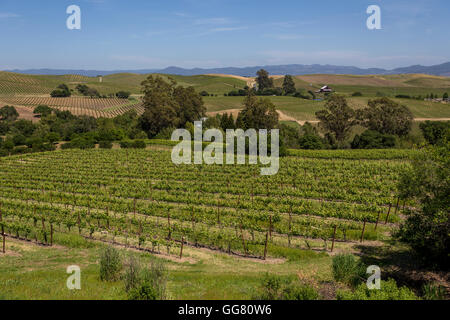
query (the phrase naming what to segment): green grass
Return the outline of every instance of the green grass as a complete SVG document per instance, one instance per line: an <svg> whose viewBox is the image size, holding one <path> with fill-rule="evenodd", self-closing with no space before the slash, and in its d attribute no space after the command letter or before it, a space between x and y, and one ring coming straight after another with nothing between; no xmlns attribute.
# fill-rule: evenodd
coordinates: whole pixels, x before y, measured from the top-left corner
<svg viewBox="0 0 450 320"><path fill-rule="evenodd" d="M305 120L309 121L316 120L315 113L324 108L325 101L314 101L291 97L282 96L280 97L268 97L275 105L277 109L289 116L291 116L298 120ZM450 105L446 104L410 99L399 99L393 98L393 100L408 107L416 118L450 118ZM234 109L242 109L243 105L243 97L228 97L221 96L217 97L205 97L204 100L208 112L213 112ZM348 97L349 104L355 108L360 108L366 106L369 99L374 99L377 97Z"/></svg>
<svg viewBox="0 0 450 320"><path fill-rule="evenodd" d="M99 276L98 259L101 245L95 243L89 246L61 247L61 243L55 247L43 247L30 243L7 238L7 256L0 255L0 299L60 299L64 300L75 299L93 299L97 300L108 299L126 299L122 281L112 282L101 282ZM271 263L265 263L248 259L242 259L211 251L191 248L185 248L185 256L193 261L188 262L174 261L167 261L169 272L168 290L170 299L250 299L255 290L259 285L262 275L268 272L290 277L295 277L299 271L306 273L311 280L331 280L331 259L327 254L293 249L283 249L281 253L275 248L270 248L268 252L281 257L289 257L289 259ZM81 290L68 290L66 286L68 275L65 268L70 265L78 265L81 269ZM131 253L121 249L122 255L133 254L139 255L145 264L156 258L147 253Z"/></svg>

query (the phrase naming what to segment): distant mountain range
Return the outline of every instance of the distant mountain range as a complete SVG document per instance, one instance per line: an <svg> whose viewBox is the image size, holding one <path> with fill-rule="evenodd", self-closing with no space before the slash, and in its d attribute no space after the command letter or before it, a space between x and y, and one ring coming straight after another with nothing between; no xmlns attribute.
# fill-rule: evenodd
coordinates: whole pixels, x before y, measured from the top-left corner
<svg viewBox="0 0 450 320"><path fill-rule="evenodd" d="M417 65L389 70L378 68L370 68L366 69L350 66L320 65L319 64L309 65L294 64L265 66L213 68L205 69L201 68L187 69L172 66L164 69L123 70L103 71L99 70L43 69L15 70L5 70L7 71L26 74L57 75L74 74L88 76L108 75L119 73L133 73L142 74L155 73L181 75L189 76L207 74L227 74L241 76L255 76L257 71L263 68L273 75L284 75L289 74L294 75L317 74L338 74L361 75L407 74L418 73L439 76L450 76L450 62L432 66L425 66Z"/></svg>

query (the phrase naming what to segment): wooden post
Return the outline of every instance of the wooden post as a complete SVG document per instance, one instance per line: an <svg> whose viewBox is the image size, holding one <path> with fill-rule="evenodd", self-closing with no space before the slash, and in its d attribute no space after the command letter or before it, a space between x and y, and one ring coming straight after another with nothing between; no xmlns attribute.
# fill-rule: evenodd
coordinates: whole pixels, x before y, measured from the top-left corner
<svg viewBox="0 0 450 320"><path fill-rule="evenodd" d="M392 205L393 204L389 204L389 209L385 220L385 224L387 224L391 209Z"/></svg>
<svg viewBox="0 0 450 320"><path fill-rule="evenodd" d="M180 255L180 259L182 259L183 251L184 239L184 235L182 238L181 244Z"/></svg>
<svg viewBox="0 0 450 320"><path fill-rule="evenodd" d="M379 212L377 218L375 228L376 231L377 229L377 227L378 225L381 212Z"/></svg>
<svg viewBox="0 0 450 320"><path fill-rule="evenodd" d="M366 224L366 220L364 220L362 232L360 242L362 243L364 239L364 235Z"/></svg>
<svg viewBox="0 0 450 320"><path fill-rule="evenodd" d="M291 213L292 209L292 205L289 213L289 225L288 242L288 247L292 246L291 245L291 241L292 227L292 215Z"/></svg>
<svg viewBox="0 0 450 320"><path fill-rule="evenodd" d="M5 238L4 227L2 224L1 228L2 238L3 246L2 244L2 249L3 253L6 253Z"/></svg>
<svg viewBox="0 0 450 320"><path fill-rule="evenodd" d="M398 212L400 198L398 196L397 200L396 209L395 210L395 214L397 214L397 210Z"/></svg>
<svg viewBox="0 0 450 320"><path fill-rule="evenodd" d="M220 216L220 214L219 201L217 203L217 217L219 228L221 227Z"/></svg>
<svg viewBox="0 0 450 320"><path fill-rule="evenodd" d="M269 236L272 242L272 217L270 214L269 219Z"/></svg>
<svg viewBox="0 0 450 320"><path fill-rule="evenodd" d="M240 228L242 241L244 250L244 252L247 256L247 250L244 237L243 233L242 224L240 224Z"/></svg>
<svg viewBox="0 0 450 320"><path fill-rule="evenodd" d="M168 235L168 239L171 240L171 232L170 217L170 211L168 208L168 227L169 231Z"/></svg>
<svg viewBox="0 0 450 320"><path fill-rule="evenodd" d="M269 232L266 232L265 246L264 249L264 260L266 260L267 251L267 247L268 243Z"/></svg>
<svg viewBox="0 0 450 320"><path fill-rule="evenodd" d="M334 229L332 243L331 251L332 253L334 249L335 239L337 228L336 224L334 227Z"/></svg>

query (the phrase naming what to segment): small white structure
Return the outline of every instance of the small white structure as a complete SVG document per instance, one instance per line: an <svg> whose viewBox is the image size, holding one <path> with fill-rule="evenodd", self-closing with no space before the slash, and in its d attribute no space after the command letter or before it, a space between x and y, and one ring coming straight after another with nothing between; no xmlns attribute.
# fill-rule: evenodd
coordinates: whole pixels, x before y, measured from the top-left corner
<svg viewBox="0 0 450 320"><path fill-rule="evenodd" d="M323 86L320 90L316 91L316 93L330 93L334 91L330 88L330 87L326 85L327 86Z"/></svg>

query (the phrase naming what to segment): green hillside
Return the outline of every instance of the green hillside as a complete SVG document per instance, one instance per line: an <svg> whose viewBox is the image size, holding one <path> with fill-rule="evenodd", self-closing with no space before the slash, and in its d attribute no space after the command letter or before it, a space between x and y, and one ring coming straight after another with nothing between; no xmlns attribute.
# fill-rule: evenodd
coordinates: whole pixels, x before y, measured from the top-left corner
<svg viewBox="0 0 450 320"><path fill-rule="evenodd" d="M134 94L139 94L141 89L141 84L148 75L139 74L123 73L104 76L101 82L99 77L88 77L76 75L53 76L45 75L28 75L6 72L0 72L0 95L44 95L48 94L57 86L62 83L66 83L71 89L75 88L77 84L83 83L98 90L102 94L106 95L112 93L122 90L128 91ZM229 77L211 76L202 75L200 76L171 76L181 85L195 87L197 91L206 91L211 94L223 94L230 91L234 88L242 88L246 85L245 81ZM162 75L165 79L168 75Z"/></svg>

